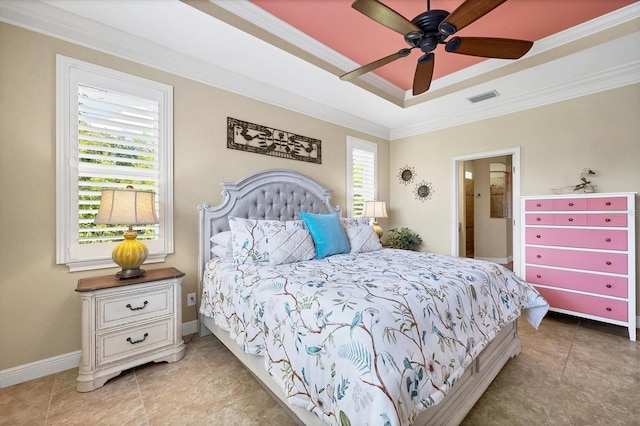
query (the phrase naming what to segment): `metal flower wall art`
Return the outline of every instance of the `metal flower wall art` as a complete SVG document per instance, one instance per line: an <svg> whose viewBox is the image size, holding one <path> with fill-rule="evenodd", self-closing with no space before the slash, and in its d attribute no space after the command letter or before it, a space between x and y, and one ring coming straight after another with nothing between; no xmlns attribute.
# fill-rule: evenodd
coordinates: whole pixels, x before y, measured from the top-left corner
<svg viewBox="0 0 640 426"><path fill-rule="evenodd" d="M432 195L434 192L431 182L422 181L416 185L414 192L416 199L422 202L427 201L425 200L431 199Z"/></svg>
<svg viewBox="0 0 640 426"><path fill-rule="evenodd" d="M401 168L398 174L398 178L400 183L406 186L407 185L414 182L414 180L416 176L415 170L412 166L405 165L405 166Z"/></svg>

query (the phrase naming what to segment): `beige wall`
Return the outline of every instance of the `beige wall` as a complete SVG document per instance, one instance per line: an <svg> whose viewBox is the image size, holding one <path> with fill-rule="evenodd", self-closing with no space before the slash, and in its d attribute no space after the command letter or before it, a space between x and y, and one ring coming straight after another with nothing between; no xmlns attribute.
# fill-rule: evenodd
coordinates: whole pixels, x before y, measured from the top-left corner
<svg viewBox="0 0 640 426"><path fill-rule="evenodd" d="M350 135L378 143L380 163L379 199L389 201L389 142L294 112L52 38L0 22L0 272L0 370L80 350L80 307L78 295L74 291L78 278L115 273L115 268L69 274L66 265L55 265L55 173L56 161L55 138L55 55L61 54L172 85L174 89L175 254L168 256L166 264L186 272L183 289L183 323L196 319L195 307L185 307L185 294L197 290L197 206L203 202L216 203L222 199L220 182L235 180L249 173L270 168L287 168L303 172L334 191L333 203L343 205L345 201L346 136ZM319 165L226 149L226 120L229 116L294 132L321 140L323 164ZM155 264L148 268L166 266Z"/></svg>
<svg viewBox="0 0 640 426"><path fill-rule="evenodd" d="M514 114L395 141L390 143L329 123L52 38L0 23L0 272L0 370L79 350L80 307L75 288L78 278L116 272L112 269L69 274L66 265L55 265L55 54L61 54L152 79L174 86L175 253L166 262L186 272L182 296L197 289L197 205L203 202L220 202L220 183L266 168L289 168L304 172L335 191L333 202L345 205L345 143L347 134L378 143L380 164L379 187L380 199L389 201L389 224L381 220L382 227L408 226L424 237L423 249L448 254L450 250L451 202L452 190L451 175L452 157L521 146L521 195L550 194L550 188L574 184L579 170L587 165L599 173L593 178L599 192L640 190L640 164L639 85L631 86ZM323 165L315 165L226 149L226 116L280 128L323 140ZM424 180L432 183L435 191L431 200L420 202L413 195L414 185ZM415 167L417 178L413 185L400 185L396 174L404 164ZM196 319L195 308L183 305L183 322Z"/></svg>
<svg viewBox="0 0 640 426"><path fill-rule="evenodd" d="M551 194L551 189L578 183L578 171L588 166L598 173L591 181L597 185L597 192L640 192L640 85L634 85L482 121L402 139L391 142L390 172L391 178L391 227L407 226L419 233L424 240L423 249L446 254L451 253L451 197L455 195L452 190L452 157L516 147L521 147L521 195ZM415 167L418 182L424 180L432 182L435 191L432 199L423 203L413 198L413 185L406 187L393 178L405 164Z"/></svg>

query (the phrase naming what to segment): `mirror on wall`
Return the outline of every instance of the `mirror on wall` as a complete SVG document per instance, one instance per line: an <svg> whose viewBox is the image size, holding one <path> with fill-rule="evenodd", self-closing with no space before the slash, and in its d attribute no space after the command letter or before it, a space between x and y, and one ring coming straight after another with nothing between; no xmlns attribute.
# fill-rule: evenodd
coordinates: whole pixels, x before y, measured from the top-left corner
<svg viewBox="0 0 640 426"><path fill-rule="evenodd" d="M512 180L511 167L503 163L490 163L490 218L510 218L512 214L511 202L512 198Z"/></svg>

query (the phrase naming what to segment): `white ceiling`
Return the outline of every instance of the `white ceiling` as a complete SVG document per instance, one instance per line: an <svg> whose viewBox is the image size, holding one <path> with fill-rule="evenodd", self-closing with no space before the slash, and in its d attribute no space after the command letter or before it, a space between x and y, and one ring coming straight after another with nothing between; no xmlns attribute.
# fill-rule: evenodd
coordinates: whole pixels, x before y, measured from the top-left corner
<svg viewBox="0 0 640 426"><path fill-rule="evenodd" d="M473 67L434 81L426 102L404 107L352 84L339 80L337 76L177 0L152 1L148 0L0 0L0 20L157 68L386 139L395 139L470 122L640 82L640 2L535 43L531 51L519 61L488 60ZM246 0L226 0L215 4L260 14L259 10ZM350 69L354 63L334 52L323 52L339 69ZM474 105L466 98L496 89L500 96ZM372 76L371 84L381 85L379 90L398 91ZM299 38L312 48L323 49L298 34ZM279 31L296 31L283 23Z"/></svg>

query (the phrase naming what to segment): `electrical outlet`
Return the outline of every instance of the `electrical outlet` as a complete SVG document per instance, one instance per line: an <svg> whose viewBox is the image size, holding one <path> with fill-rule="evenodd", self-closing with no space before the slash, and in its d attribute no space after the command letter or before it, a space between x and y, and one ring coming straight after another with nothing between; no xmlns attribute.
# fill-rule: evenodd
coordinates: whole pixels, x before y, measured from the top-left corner
<svg viewBox="0 0 640 426"><path fill-rule="evenodd" d="M189 293L187 296L187 306L194 306L196 303L196 294L194 293Z"/></svg>

